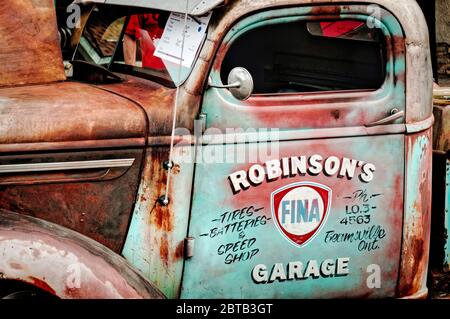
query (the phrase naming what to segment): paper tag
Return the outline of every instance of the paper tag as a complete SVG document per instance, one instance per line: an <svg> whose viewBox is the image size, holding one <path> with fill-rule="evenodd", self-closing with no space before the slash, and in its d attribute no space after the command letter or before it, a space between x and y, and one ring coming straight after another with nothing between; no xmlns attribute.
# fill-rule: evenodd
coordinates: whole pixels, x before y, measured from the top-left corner
<svg viewBox="0 0 450 319"><path fill-rule="evenodd" d="M185 15L180 13L174 13L172 12L168 20L162 36L156 48L154 55L164 60L174 63L179 64L181 59L183 40L183 34L185 19ZM188 16L185 34L184 47L182 65L185 67L191 68L208 26L212 13L202 17L194 17Z"/></svg>

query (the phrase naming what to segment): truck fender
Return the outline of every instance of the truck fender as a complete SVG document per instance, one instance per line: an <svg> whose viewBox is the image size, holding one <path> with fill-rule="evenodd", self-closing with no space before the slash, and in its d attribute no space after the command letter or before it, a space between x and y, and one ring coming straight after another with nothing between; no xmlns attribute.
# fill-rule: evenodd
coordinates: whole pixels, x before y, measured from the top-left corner
<svg viewBox="0 0 450 319"><path fill-rule="evenodd" d="M102 245L76 232L40 219L23 215L0 209L0 279L17 280L29 283L63 299L116 299L127 298L138 299L142 298L155 299L164 298L164 294L127 263L125 259Z"/></svg>

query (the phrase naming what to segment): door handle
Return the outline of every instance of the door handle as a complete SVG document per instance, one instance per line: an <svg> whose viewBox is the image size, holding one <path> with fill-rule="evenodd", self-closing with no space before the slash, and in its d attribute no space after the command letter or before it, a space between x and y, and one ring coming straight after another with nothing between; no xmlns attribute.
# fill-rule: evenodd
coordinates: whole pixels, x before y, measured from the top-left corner
<svg viewBox="0 0 450 319"><path fill-rule="evenodd" d="M390 113L390 115L384 118L379 120L365 125L367 127L372 127L387 124L395 121L396 120L401 118L404 117L404 111L400 111L399 109L395 108L393 108Z"/></svg>

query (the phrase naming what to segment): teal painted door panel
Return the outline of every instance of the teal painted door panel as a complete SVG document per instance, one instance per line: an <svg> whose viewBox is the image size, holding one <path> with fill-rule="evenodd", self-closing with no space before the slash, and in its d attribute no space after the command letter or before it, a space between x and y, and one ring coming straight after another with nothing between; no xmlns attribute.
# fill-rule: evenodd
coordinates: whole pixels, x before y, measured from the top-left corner
<svg viewBox="0 0 450 319"><path fill-rule="evenodd" d="M181 298L325 298L348 297L394 297L397 282L402 234L404 172L404 135L395 135L292 141L280 142L278 150L276 144L260 143L247 144L245 149L236 145L204 146L203 153L210 153L212 148L220 148L227 155L258 154L265 146L275 151L253 163L236 164L228 163L198 163L196 167L189 235L195 238L194 256L186 260L181 293Z"/></svg>

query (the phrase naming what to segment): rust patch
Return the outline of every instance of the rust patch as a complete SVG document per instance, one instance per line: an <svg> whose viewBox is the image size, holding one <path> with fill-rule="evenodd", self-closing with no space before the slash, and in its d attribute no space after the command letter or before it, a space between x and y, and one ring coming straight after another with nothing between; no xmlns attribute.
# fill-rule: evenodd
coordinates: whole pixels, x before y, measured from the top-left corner
<svg viewBox="0 0 450 319"><path fill-rule="evenodd" d="M81 298L82 294L80 293L80 289L72 288L70 288L66 287L63 293L71 299L77 299Z"/></svg>
<svg viewBox="0 0 450 319"><path fill-rule="evenodd" d="M166 236L164 236L161 238L160 249L160 255L163 262L167 267L169 263L169 244Z"/></svg>
<svg viewBox="0 0 450 319"><path fill-rule="evenodd" d="M176 90L165 87L157 83L131 76L121 75L126 80L122 83L95 86L106 91L114 93L133 101L141 107L146 114L148 119L148 136L170 136L172 127L172 112L174 104ZM179 127L188 127L193 126L192 119L190 115L190 110L186 109L188 106L183 104L180 108L181 109L178 113ZM190 126L179 126L185 124Z"/></svg>
<svg viewBox="0 0 450 319"><path fill-rule="evenodd" d="M183 258L184 256L184 243L183 241L178 244L174 253L174 260L178 260Z"/></svg>
<svg viewBox="0 0 450 319"><path fill-rule="evenodd" d="M151 178L149 184L152 185L152 199L154 203L154 206L151 212L153 217L151 221L155 224L158 229L168 232L173 231L173 210L170 195L169 198L169 202L168 206L163 206L158 202L159 198L165 194L167 179L167 172L162 167L163 163L169 156L168 148L160 147L151 148L150 153L151 159L150 172L146 172ZM173 194L171 188L168 195Z"/></svg>
<svg viewBox="0 0 450 319"><path fill-rule="evenodd" d="M420 274L424 271L423 267L424 267L423 261L424 253L425 248L423 239L414 237L409 240L410 244L408 253L409 257L404 262L408 263L408 273L403 273L403 277L406 279L400 286L399 292L401 296L409 296L414 294L420 288L421 284L421 277L416 274Z"/></svg>
<svg viewBox="0 0 450 319"><path fill-rule="evenodd" d="M311 11L312 15L340 15L341 11L341 7L339 6L322 6L318 5L320 6L313 6Z"/></svg>
<svg viewBox="0 0 450 319"><path fill-rule="evenodd" d="M65 143L76 141L96 141L89 143L102 144L102 140L113 140L142 138L146 137L146 119L141 109L132 102L118 96L81 83L65 82L46 85L40 85L21 87L1 88L2 103L0 107L0 144L47 143L61 143L63 148Z"/></svg>
<svg viewBox="0 0 450 319"><path fill-rule="evenodd" d="M162 206L158 203L156 203L156 205L152 213L153 213L155 224L159 229L170 232L173 230L173 217L169 207L170 205L166 207Z"/></svg>
<svg viewBox="0 0 450 319"><path fill-rule="evenodd" d="M335 120L338 120L340 117L340 111L338 110L333 110L331 113L331 114Z"/></svg>
<svg viewBox="0 0 450 319"><path fill-rule="evenodd" d="M135 158L135 164L122 176L113 180L103 181L60 183L39 184L46 174L38 174L32 177L37 181L37 185L9 185L0 187L0 208L8 209L15 212L40 218L79 232L95 240L116 252L120 252L125 239L132 208L135 202L138 185L141 159L143 154L142 150L130 150L126 151L119 151L58 153L31 156L27 155L1 156L0 160L1 164L56 162L93 160L121 158ZM40 254L37 250L33 254Z"/></svg>
<svg viewBox="0 0 450 319"><path fill-rule="evenodd" d="M2 1L0 4L0 43L5 44L0 47L0 54L2 61L9 61L0 63L0 86L24 84L47 83L57 81L61 81L66 79L64 71L58 36L54 2L50 0L40 0L38 5L28 0L15 0L13 1Z"/></svg>
<svg viewBox="0 0 450 319"><path fill-rule="evenodd" d="M431 203L431 166L432 162L431 135L431 128L427 131L406 137L407 155L407 163L418 162L413 165L409 164L409 167L419 167L419 181L412 184L406 185L407 192L406 197L407 202L405 207L410 203L411 207L410 211L405 211L405 216L403 242L398 289L398 297L404 297L413 295L422 289L427 275L426 271L428 266L430 231ZM428 143L423 142L422 147L419 153L413 153L421 139L427 139ZM408 199L408 195L413 197Z"/></svg>
<svg viewBox="0 0 450 319"><path fill-rule="evenodd" d="M14 262L10 262L9 265L12 269L14 269L18 270L23 269L22 265L20 263Z"/></svg>

